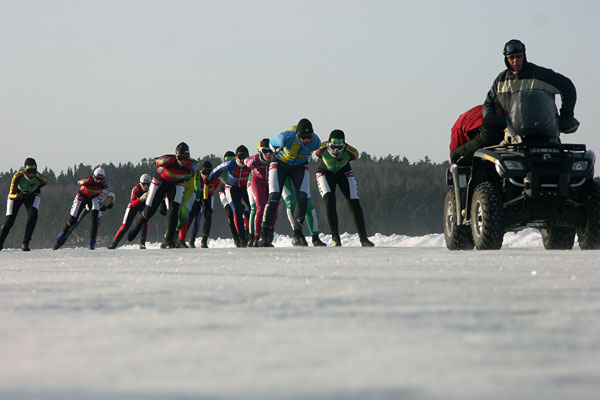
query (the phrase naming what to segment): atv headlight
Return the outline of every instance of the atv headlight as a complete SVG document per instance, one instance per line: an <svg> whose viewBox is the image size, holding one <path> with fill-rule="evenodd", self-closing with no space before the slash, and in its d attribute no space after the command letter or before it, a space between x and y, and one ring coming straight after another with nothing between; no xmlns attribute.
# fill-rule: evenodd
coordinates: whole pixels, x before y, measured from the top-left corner
<svg viewBox="0 0 600 400"><path fill-rule="evenodd" d="M512 160L504 160L503 163L507 171L508 170L523 170L524 168L522 164L518 161Z"/></svg>
<svg viewBox="0 0 600 400"><path fill-rule="evenodd" d="M588 168L589 162L585 160L581 160L583 161L578 161L573 163L571 168L573 172L574 171L586 171Z"/></svg>

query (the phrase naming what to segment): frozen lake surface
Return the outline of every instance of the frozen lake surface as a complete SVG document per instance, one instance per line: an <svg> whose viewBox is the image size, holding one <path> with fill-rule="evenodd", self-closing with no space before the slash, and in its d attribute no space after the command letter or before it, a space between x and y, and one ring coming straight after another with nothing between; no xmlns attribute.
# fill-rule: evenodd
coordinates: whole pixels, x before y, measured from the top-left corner
<svg viewBox="0 0 600 400"><path fill-rule="evenodd" d="M289 238L279 237L274 249L234 249L228 240L213 241L210 249L138 250L134 248L87 250L81 249L37 250L27 253L11 249L0 251L0 399L463 399L597 399L600 391L600 251L544 251L538 231L528 230L518 234L507 234L501 251L451 252L445 249L441 234L418 238L374 235L375 248L359 248L356 236L344 235L344 248L289 248Z"/></svg>

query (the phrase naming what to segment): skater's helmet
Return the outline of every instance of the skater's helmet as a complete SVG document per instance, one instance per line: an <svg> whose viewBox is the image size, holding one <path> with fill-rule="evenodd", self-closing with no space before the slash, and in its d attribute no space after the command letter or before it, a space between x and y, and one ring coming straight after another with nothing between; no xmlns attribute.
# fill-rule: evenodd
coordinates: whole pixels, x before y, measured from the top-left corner
<svg viewBox="0 0 600 400"><path fill-rule="evenodd" d="M202 164L201 169L201 174L204 175L209 175L212 171L213 167L211 162L210 161L206 161Z"/></svg>
<svg viewBox="0 0 600 400"><path fill-rule="evenodd" d="M152 179L150 175L145 173L146 174L141 175L139 183L142 184L147 184L149 185L151 183Z"/></svg>
<svg viewBox="0 0 600 400"><path fill-rule="evenodd" d="M331 132L329 136L329 141L331 141L334 139L342 140L340 141L343 142L345 141L345 134L342 130L336 129Z"/></svg>
<svg viewBox="0 0 600 400"><path fill-rule="evenodd" d="M264 138L259 141L259 142L257 147L259 151L259 158L263 161L265 161L270 162L271 158L269 158L273 156L273 150L270 146L270 141L268 138Z"/></svg>
<svg viewBox="0 0 600 400"><path fill-rule="evenodd" d="M190 154L190 150L188 145L184 142L182 142L178 144L176 148L176 154L185 154L189 155Z"/></svg>
<svg viewBox="0 0 600 400"><path fill-rule="evenodd" d="M232 151L228 151L224 153L223 159L224 161L228 161L234 158L235 158L235 153Z"/></svg>
<svg viewBox="0 0 600 400"><path fill-rule="evenodd" d="M332 155L337 157L343 152L346 146L345 141L345 135L343 131L339 130L335 130L330 133L328 144L328 152Z"/></svg>
<svg viewBox="0 0 600 400"><path fill-rule="evenodd" d="M258 143L257 148L260 152L262 149L269 148L270 148L270 140L267 138L262 138Z"/></svg>
<svg viewBox="0 0 600 400"><path fill-rule="evenodd" d="M243 145L241 145L236 148L236 157L242 159L244 159L248 157L249 156L249 152L247 147Z"/></svg>
<svg viewBox="0 0 600 400"><path fill-rule="evenodd" d="M37 164L34 158L26 158L23 169L25 172L25 176L28 180L34 178L37 172Z"/></svg>
<svg viewBox="0 0 600 400"><path fill-rule="evenodd" d="M181 165L185 164L189 159L190 158L190 154L189 147L185 142L182 142L177 145L176 150L176 155L177 162Z"/></svg>
<svg viewBox="0 0 600 400"><path fill-rule="evenodd" d="M24 169L25 171L29 171L33 170L33 171L37 172L37 164L35 160L35 159L29 157L28 159L27 157L24 163Z"/></svg>
<svg viewBox="0 0 600 400"><path fill-rule="evenodd" d="M37 170L37 164L34 158L27 157L24 163L24 169L27 170L34 169L32 170Z"/></svg>
<svg viewBox="0 0 600 400"><path fill-rule="evenodd" d="M296 130L297 134L302 137L311 137L314 133L313 127L311 122L308 119L304 118L298 122Z"/></svg>
<svg viewBox="0 0 600 400"><path fill-rule="evenodd" d="M93 175L93 177L98 179L101 180L105 179L105 172L103 168L99 167L98 167L94 170Z"/></svg>

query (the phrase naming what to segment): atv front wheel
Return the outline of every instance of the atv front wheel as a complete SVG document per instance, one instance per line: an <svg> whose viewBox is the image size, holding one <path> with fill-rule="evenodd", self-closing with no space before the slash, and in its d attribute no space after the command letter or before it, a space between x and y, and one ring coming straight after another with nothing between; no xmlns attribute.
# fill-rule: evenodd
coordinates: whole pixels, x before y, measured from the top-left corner
<svg viewBox="0 0 600 400"><path fill-rule="evenodd" d="M472 198L471 211L471 229L475 247L479 250L494 250L501 249L504 235L503 206L501 196L497 187L490 182L482 182L476 187Z"/></svg>
<svg viewBox="0 0 600 400"><path fill-rule="evenodd" d="M541 231L543 244L545 249L550 250L568 250L572 249L574 243L575 233L575 229L568 227L553 227L549 228L542 228Z"/></svg>
<svg viewBox="0 0 600 400"><path fill-rule="evenodd" d="M446 195L444 205L444 227L445 241L446 245L449 250L473 250L474 244L470 227L463 225L457 225L457 216L459 211L457 210L455 192L453 188L450 188Z"/></svg>
<svg viewBox="0 0 600 400"><path fill-rule="evenodd" d="M589 194L585 204L587 210L586 213L586 220L584 224L577 228L578 241L579 245L582 250L596 249L600 249L600 183L596 181L591 181L589 188Z"/></svg>

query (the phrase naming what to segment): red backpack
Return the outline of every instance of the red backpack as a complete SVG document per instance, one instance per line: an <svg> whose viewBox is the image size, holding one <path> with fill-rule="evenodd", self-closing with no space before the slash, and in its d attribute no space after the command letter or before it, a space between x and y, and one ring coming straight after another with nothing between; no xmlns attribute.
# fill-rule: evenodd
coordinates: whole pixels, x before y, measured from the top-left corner
<svg viewBox="0 0 600 400"><path fill-rule="evenodd" d="M481 126L483 118L482 105L479 105L472 108L459 116L459 117L451 129L450 152L451 153L458 147L466 143L471 139L466 133Z"/></svg>

